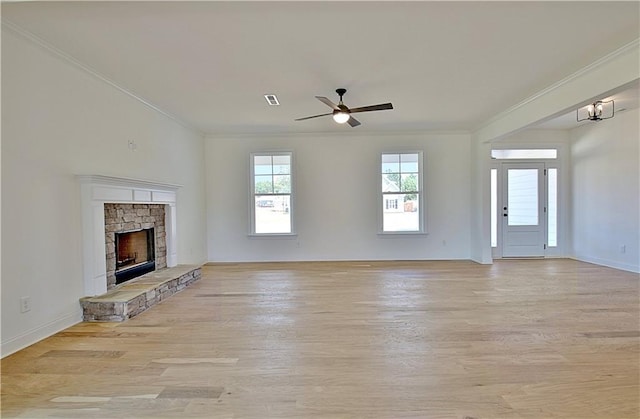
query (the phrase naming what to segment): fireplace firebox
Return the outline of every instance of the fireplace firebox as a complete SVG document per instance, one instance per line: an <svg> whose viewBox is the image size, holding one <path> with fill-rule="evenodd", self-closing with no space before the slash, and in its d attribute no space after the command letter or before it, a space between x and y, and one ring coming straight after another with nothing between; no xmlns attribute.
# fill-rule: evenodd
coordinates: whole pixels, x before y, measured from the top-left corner
<svg viewBox="0 0 640 419"><path fill-rule="evenodd" d="M115 276L116 284L119 284L144 274L155 270L155 235L154 228L144 229L115 233L115 243L116 265Z"/></svg>

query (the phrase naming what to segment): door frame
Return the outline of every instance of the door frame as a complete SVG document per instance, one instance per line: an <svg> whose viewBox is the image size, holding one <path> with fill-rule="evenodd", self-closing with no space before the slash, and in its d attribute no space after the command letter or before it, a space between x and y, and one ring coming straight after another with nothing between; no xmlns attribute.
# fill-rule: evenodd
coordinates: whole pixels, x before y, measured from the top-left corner
<svg viewBox="0 0 640 419"><path fill-rule="evenodd" d="M520 149L553 148L557 150L557 159L493 159L488 169L496 171L496 183L497 197L496 214L491 210L491 195L488 200L489 212L497 221L497 242L495 247L490 243L492 259L503 259L502 232L502 198L502 163L545 163L545 170L557 169L557 211L556 216L557 230L556 245L551 247L547 243L544 258L568 257L567 241L570 234L569 227L569 192L570 184L565 144L547 142L545 143L527 143L513 144L505 143L493 146L492 149L507 149L516 150ZM548 209L548 193L544 193L545 205ZM548 175L545 180L545 188L548 186Z"/></svg>
<svg viewBox="0 0 640 419"><path fill-rule="evenodd" d="M502 187L500 197L500 204L498 209L500 214L499 223L501 225L502 231L500 238L502 239L502 258L542 258L546 256L546 252L548 240L547 235L547 209L548 205L547 182L547 168L544 162L536 161L503 161L501 164L501 173ZM537 219L538 223L535 225L524 225L520 226L516 225L509 227L508 222L512 209L508 207L508 184L509 170L535 170L537 181L536 196L537 208ZM533 231L536 236L536 254L505 255L507 248L507 235L511 232L515 234L528 235Z"/></svg>

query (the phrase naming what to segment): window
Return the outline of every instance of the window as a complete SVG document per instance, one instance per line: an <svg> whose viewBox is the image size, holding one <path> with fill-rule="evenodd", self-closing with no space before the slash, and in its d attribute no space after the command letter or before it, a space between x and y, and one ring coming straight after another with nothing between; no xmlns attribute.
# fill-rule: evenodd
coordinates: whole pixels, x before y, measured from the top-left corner
<svg viewBox="0 0 640 419"><path fill-rule="evenodd" d="M548 231L547 234L547 245L550 247L557 247L557 234L558 212L558 168L549 168L547 172L547 182L548 180L547 191L548 195L547 200L548 205L547 224Z"/></svg>
<svg viewBox="0 0 640 419"><path fill-rule="evenodd" d="M491 149L491 155L492 159L557 159L557 149Z"/></svg>
<svg viewBox="0 0 640 419"><path fill-rule="evenodd" d="M497 201L498 197L497 188L497 169L491 169L490 173L491 185L491 247L493 248L497 247L498 243L498 223L497 219L498 211L498 206Z"/></svg>
<svg viewBox="0 0 640 419"><path fill-rule="evenodd" d="M382 233L411 232L423 232L422 213L422 203L423 195L421 189L422 154L418 152L411 153L383 153L381 157Z"/></svg>
<svg viewBox="0 0 640 419"><path fill-rule="evenodd" d="M288 152L278 153L251 154L251 175L252 183L251 187L252 229L252 234L289 234L293 233L292 220L292 153Z"/></svg>

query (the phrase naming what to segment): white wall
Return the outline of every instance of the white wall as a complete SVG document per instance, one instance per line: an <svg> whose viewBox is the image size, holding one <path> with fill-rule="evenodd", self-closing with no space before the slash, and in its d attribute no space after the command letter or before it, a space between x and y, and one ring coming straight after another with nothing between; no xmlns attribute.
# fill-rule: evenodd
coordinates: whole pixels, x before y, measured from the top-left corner
<svg viewBox="0 0 640 419"><path fill-rule="evenodd" d="M462 134L428 134L372 135L348 133L344 135L292 135L273 137L208 138L206 142L208 247L210 261L284 261L307 260L351 260L468 259L470 255L470 136ZM297 215L297 238L249 238L249 156L251 152L289 150L294 151ZM426 176L426 224L429 235L382 237L378 235L378 216L379 160L381 151L423 150Z"/></svg>
<svg viewBox="0 0 640 419"><path fill-rule="evenodd" d="M572 238L574 254L577 259L636 272L640 272L640 154L639 109L617 113L613 119L592 123L588 123L571 131L572 185ZM621 252L621 246L626 246L625 252Z"/></svg>
<svg viewBox="0 0 640 419"><path fill-rule="evenodd" d="M470 147L471 149L471 171L472 175L470 181L471 188L470 201L470 258L478 263L487 264L492 264L491 243L491 222L490 217L491 213L490 172L490 152L491 148L489 142L481 142L476 134L472 134Z"/></svg>
<svg viewBox="0 0 640 419"><path fill-rule="evenodd" d="M6 355L81 320L79 300L83 293L80 188L74 176L78 174L97 174L141 179L185 185L177 192L178 263L201 263L206 261L203 138L113 87L3 27L2 34L2 328L2 354ZM19 302L22 295L31 297L32 310L26 313L20 313ZM135 153L127 147L131 139L138 145Z"/></svg>

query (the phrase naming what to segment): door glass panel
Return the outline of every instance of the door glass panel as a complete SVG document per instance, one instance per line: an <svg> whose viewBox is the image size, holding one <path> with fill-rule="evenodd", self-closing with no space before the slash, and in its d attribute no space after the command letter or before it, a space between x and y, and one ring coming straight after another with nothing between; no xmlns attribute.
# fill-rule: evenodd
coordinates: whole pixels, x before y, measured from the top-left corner
<svg viewBox="0 0 640 419"><path fill-rule="evenodd" d="M547 173L548 181L548 247L557 247L557 168L550 168Z"/></svg>
<svg viewBox="0 0 640 419"><path fill-rule="evenodd" d="M508 226L535 226L539 224L538 215L538 169L508 169Z"/></svg>

